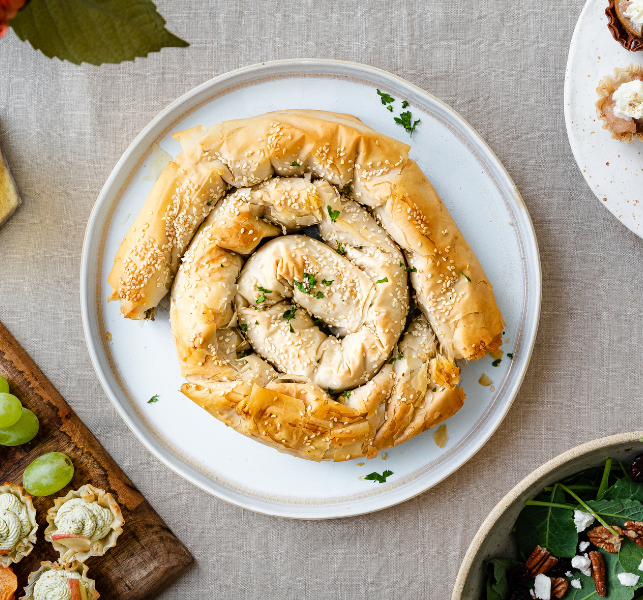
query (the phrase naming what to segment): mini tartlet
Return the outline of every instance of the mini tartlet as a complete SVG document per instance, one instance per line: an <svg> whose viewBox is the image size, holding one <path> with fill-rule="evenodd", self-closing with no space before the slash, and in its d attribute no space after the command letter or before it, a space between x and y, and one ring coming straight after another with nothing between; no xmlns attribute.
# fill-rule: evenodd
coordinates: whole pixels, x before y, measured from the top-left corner
<svg viewBox="0 0 643 600"><path fill-rule="evenodd" d="M71 600L97 600L101 594L95 589L95 582L87 577L88 567L82 563L76 562L69 564L60 564L47 561L41 563L40 568L29 575L28 583L20 600L45 600L51 597L71 597ZM78 580L78 584L72 583Z"/></svg>
<svg viewBox="0 0 643 600"><path fill-rule="evenodd" d="M60 559L65 562L73 560L82 562L93 556L102 556L110 548L115 546L117 538L121 534L124 520L119 506L111 494L87 484L76 490L70 491L66 496L54 499L54 506L47 511L48 526L45 531L45 539L51 543L60 555Z"/></svg>
<svg viewBox="0 0 643 600"><path fill-rule="evenodd" d="M631 64L624 68L614 68L614 75L609 75L602 79L596 89L599 98L596 102L597 115L599 119L603 121L603 128L611 132L612 138L624 142L631 143L635 139L643 140L643 66Z"/></svg>
<svg viewBox="0 0 643 600"><path fill-rule="evenodd" d="M31 497L27 494L21 486L6 481L0 488L0 565L5 567L18 562L31 552L36 542L36 534L38 527L36 520L36 511L33 505Z"/></svg>
<svg viewBox="0 0 643 600"><path fill-rule="evenodd" d="M605 11L608 21L608 27L613 37L617 41L626 49L630 51L639 51L643 50L643 34L642 30L643 22L643 0L609 0L609 4Z"/></svg>

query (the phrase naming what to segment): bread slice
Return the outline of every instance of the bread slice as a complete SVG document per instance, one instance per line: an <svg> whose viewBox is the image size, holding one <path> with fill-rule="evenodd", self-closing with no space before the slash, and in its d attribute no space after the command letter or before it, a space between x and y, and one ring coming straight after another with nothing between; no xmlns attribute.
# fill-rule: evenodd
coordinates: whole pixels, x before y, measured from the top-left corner
<svg viewBox="0 0 643 600"><path fill-rule="evenodd" d="M0 148L0 227L9 219L20 205L21 201L14 181L12 177L7 164Z"/></svg>

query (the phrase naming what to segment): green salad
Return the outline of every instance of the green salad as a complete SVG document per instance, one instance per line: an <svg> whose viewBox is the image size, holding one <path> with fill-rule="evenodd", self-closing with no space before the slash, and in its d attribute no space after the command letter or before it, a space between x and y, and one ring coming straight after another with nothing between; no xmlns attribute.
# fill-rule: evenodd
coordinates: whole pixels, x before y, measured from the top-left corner
<svg viewBox="0 0 643 600"><path fill-rule="evenodd" d="M486 584L481 600L549 600L553 599L584 600L603 598L610 600L643 599L643 453L627 465L609 458L604 465L584 470L542 490L534 499L526 501L512 531L519 559L501 558L488 561L485 566Z"/></svg>

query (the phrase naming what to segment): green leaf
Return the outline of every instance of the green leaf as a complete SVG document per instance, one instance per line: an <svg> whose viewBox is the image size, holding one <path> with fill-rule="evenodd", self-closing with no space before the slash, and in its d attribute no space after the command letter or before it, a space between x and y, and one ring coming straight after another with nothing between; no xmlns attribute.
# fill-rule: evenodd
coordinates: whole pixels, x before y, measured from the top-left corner
<svg viewBox="0 0 643 600"><path fill-rule="evenodd" d="M393 472L389 470L385 470L380 476L376 471L365 476L364 479L367 480L378 481L376 482L382 483L386 482L387 477L393 474Z"/></svg>
<svg viewBox="0 0 643 600"><path fill-rule="evenodd" d="M412 135L417 125L421 122L419 119L414 122L412 120L412 115L410 111L407 111L400 114L399 118L395 116L394 120L396 123L401 124L412 137Z"/></svg>
<svg viewBox="0 0 643 600"><path fill-rule="evenodd" d="M381 283L385 283L389 281L387 277L385 277L375 282L378 284Z"/></svg>
<svg viewBox="0 0 643 600"><path fill-rule="evenodd" d="M587 505L591 507L595 512L599 513L604 520L611 525L615 525L622 526L626 520L643 521L643 503L628 498L623 500L608 500L604 499L599 501L587 501Z"/></svg>
<svg viewBox="0 0 643 600"><path fill-rule="evenodd" d="M643 560L643 549L633 542L631 540L625 539L622 544L621 550L619 553L619 559L624 572L628 572L643 576L643 574L638 570Z"/></svg>
<svg viewBox="0 0 643 600"><path fill-rule="evenodd" d="M486 596L482 600L507 600L510 591L506 576L507 571L522 565L513 559L493 559L486 563L485 568L485 572L487 577L486 586Z"/></svg>
<svg viewBox="0 0 643 600"><path fill-rule="evenodd" d="M637 586L630 588L623 586L618 579L618 573L629 572L640 574L635 570L631 570L622 564L621 556L624 552L617 554L609 553L599 550L604 559L607 579L607 595L604 600L630 600L634 597L635 591L641 587L641 580ZM570 585L567 594L564 596L565 600L580 600L599 599L592 577L583 576L580 572L574 574L574 578L580 578L583 587L579 590ZM627 545L636 545L632 543Z"/></svg>
<svg viewBox="0 0 643 600"><path fill-rule="evenodd" d="M534 506L526 506L521 512L515 524L516 538L519 551L526 559L537 545L547 548L556 557L566 557L570 558L575 556L578 539L572 511L561 508ZM551 502L565 504L565 495L556 484L551 494L546 499Z"/></svg>
<svg viewBox="0 0 643 600"><path fill-rule="evenodd" d="M151 397L148 401L148 403L153 403L158 402L158 396L156 393L155 395Z"/></svg>
<svg viewBox="0 0 643 600"><path fill-rule="evenodd" d="M380 97L382 104L385 105L394 102L395 99L391 96L389 94L381 92L378 88L377 93Z"/></svg>
<svg viewBox="0 0 643 600"><path fill-rule="evenodd" d="M292 319L294 319L296 315L296 310L298 309L294 306L291 306L291 308L284 312L282 316L288 322Z"/></svg>
<svg viewBox="0 0 643 600"><path fill-rule="evenodd" d="M624 477L617 480L607 491L603 497L604 500L625 499L632 499L643 503L643 484L634 481L628 477Z"/></svg>
<svg viewBox="0 0 643 600"><path fill-rule="evenodd" d="M331 206L327 204L327 210L332 223L335 223L340 214L340 210L333 210Z"/></svg>
<svg viewBox="0 0 643 600"><path fill-rule="evenodd" d="M151 52L158 52L164 47L186 47L188 43L169 32L165 27L165 22L151 0L33 0L9 23L22 41L28 41L32 46L50 58L55 57L77 64L85 62L95 65L106 63L118 63L146 56Z"/></svg>

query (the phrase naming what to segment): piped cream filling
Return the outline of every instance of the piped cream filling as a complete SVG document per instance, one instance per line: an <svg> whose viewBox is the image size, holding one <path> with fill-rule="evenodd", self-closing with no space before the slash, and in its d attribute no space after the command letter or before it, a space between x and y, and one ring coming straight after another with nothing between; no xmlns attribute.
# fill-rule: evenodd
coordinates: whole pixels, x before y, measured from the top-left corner
<svg viewBox="0 0 643 600"><path fill-rule="evenodd" d="M627 120L643 118L643 82L638 80L635 80L621 84L613 94L612 97L614 105L614 115Z"/></svg>

